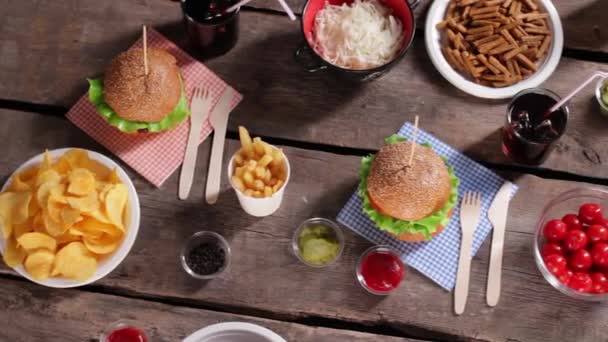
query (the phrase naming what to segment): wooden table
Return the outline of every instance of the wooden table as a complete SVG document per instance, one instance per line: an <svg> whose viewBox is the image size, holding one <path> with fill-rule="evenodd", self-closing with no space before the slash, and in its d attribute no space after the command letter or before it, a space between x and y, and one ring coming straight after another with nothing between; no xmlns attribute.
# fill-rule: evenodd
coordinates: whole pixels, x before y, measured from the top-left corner
<svg viewBox="0 0 608 342"><path fill-rule="evenodd" d="M298 23L287 20L274 0L256 0L241 12L241 39L235 48L224 56L205 62L209 67L245 96L230 118L226 155L237 149L236 125L242 125L285 149L294 170L280 211L262 220L245 215L224 178L219 203L213 207L202 204L210 142L201 144L194 188L188 201L177 201L177 173L158 190L134 173L129 172L140 195L142 214L141 232L130 254L112 274L90 286L68 290L54 290L31 284L3 265L0 272L1 341L93 341L107 324L120 318L137 319L156 341L177 341L203 326L222 321L247 321L267 326L291 341L605 341L608 335L607 306L571 300L550 287L538 272L532 256L534 223L546 200L563 191L590 183L607 185L608 120L600 116L589 90L572 100L569 129L548 161L539 168L514 165L501 154L499 128L503 124L506 102L477 99L460 92L445 81L431 65L424 48L423 31L418 31L408 56L385 77L364 85L344 84L323 73L308 74L293 62L292 53L301 41ZM521 187L511 206L507 227L502 296L497 308L486 307L484 298L489 254L489 238L473 260L469 301L464 316L452 315L452 296L412 269L403 287L386 298L368 295L357 283L353 273L358 256L370 244L346 229L346 247L339 264L320 271L302 265L290 254L288 246L296 224L312 216L334 217L357 185L357 172L361 156L378 149L383 140L418 113L426 130L515 182ZM134 43L142 23L147 23L181 44L183 40L179 3L165 0L119 1L70 0L64 1L5 0L0 14L0 134L5 139L0 156L0 174L5 179L21 162L45 149L73 146L110 153L62 117L66 111L86 90L85 78L101 73L108 60ZM608 11L607 0L554 0L563 21L566 39L563 60L544 86L562 94L593 70L608 67L608 33L602 21ZM226 235L234 251L231 271L218 279L204 283L191 280L178 265L178 251L187 236L204 228ZM416 10L419 28L424 21L428 0ZM299 13L305 0L287 0Z"/></svg>

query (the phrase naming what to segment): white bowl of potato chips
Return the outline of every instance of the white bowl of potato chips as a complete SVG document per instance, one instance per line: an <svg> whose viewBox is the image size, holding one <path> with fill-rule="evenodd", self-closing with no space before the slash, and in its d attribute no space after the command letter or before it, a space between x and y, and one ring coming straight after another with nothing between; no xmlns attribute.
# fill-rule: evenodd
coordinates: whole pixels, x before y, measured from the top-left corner
<svg viewBox="0 0 608 342"><path fill-rule="evenodd" d="M48 287L63 288L80 286L91 283L105 276L117 267L128 254L135 240L139 228L140 216L139 200L133 184L123 169L109 158L92 151L65 148L45 152L28 160L13 173L0 192L0 251L6 264L24 277L34 282Z"/></svg>

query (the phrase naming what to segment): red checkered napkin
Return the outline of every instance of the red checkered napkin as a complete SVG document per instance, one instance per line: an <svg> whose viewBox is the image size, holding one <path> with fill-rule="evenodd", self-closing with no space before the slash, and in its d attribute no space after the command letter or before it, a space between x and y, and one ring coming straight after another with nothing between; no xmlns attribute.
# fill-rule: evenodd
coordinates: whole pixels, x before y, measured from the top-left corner
<svg viewBox="0 0 608 342"><path fill-rule="evenodd" d="M186 120L174 128L166 132L145 134L127 134L108 124L102 116L97 113L94 107L88 100L88 94L84 94L70 110L67 114L67 118L93 138L107 148L155 186L160 187L163 183L178 167L183 161L188 137L190 120ZM213 109L223 91L229 87L226 83L204 65L193 58L155 30L148 29L148 47L165 49L175 57L185 82L185 89L189 104L194 87L201 85L209 89L213 97ZM204 141L214 129L206 119L201 130L200 142ZM242 100L242 95L234 91L231 110ZM140 38L132 47L142 47L142 42Z"/></svg>

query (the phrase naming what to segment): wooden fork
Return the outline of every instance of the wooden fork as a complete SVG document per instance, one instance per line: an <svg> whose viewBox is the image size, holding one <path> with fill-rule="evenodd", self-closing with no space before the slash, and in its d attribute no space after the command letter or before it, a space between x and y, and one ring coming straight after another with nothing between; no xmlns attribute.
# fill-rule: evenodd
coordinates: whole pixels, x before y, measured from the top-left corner
<svg viewBox="0 0 608 342"><path fill-rule="evenodd" d="M459 261L455 292L454 305L455 314L459 315L463 313L465 308L469 289L469 283L471 259L471 250L474 233L479 222L481 207L481 194L477 192L466 191L461 201L460 211L461 231L462 235Z"/></svg>
<svg viewBox="0 0 608 342"><path fill-rule="evenodd" d="M178 195L179 199L184 200L188 197L192 184L196 164L197 154L199 144L202 125L207 118L211 107L212 97L209 90L202 87L196 87L193 94L191 102L190 128L184 160L182 165L179 183L179 191Z"/></svg>

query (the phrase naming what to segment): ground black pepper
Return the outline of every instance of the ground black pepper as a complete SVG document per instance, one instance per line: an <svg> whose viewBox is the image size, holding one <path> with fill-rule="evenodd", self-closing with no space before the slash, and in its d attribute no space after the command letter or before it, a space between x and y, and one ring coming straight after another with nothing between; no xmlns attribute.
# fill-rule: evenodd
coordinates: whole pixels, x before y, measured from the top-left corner
<svg viewBox="0 0 608 342"><path fill-rule="evenodd" d="M186 256L186 264L196 273L202 275L209 275L218 272L224 265L226 256L223 248L216 244L210 243L204 243L193 248Z"/></svg>

